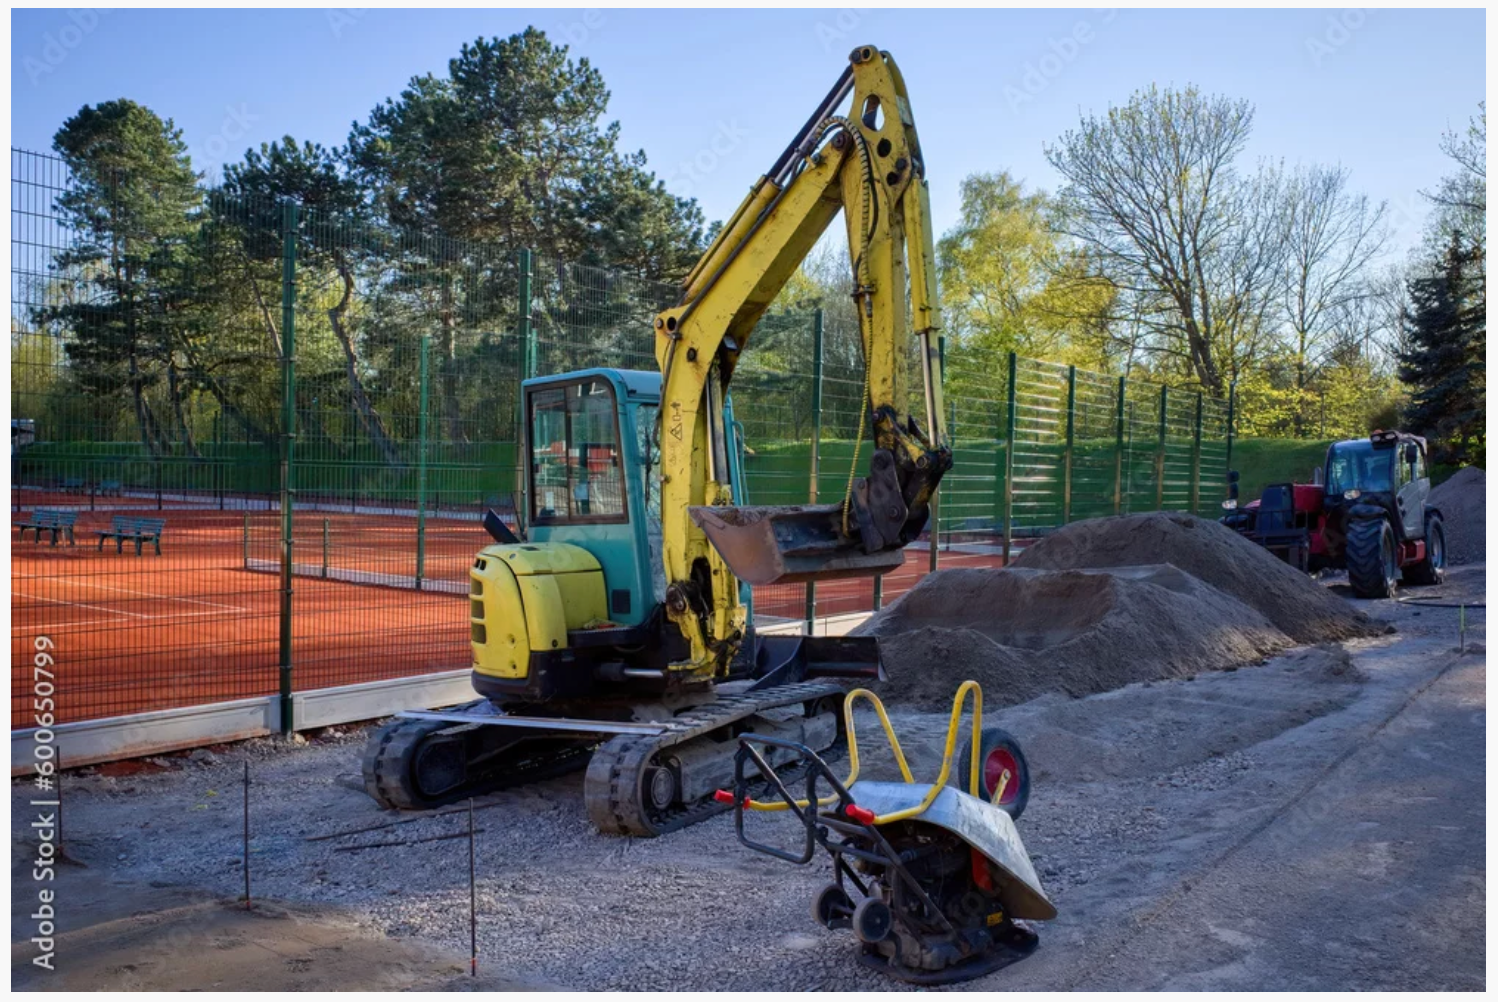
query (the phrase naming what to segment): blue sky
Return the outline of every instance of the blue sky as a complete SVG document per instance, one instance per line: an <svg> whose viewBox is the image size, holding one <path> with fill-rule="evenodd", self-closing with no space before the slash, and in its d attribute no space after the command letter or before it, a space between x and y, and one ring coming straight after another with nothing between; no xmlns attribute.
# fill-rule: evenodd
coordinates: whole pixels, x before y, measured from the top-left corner
<svg viewBox="0 0 1498 1002"><path fill-rule="evenodd" d="M874 43L893 52L906 77L928 164L938 231L956 220L960 179L973 172L1007 169L1032 184L1053 189L1057 180L1042 151L1086 111L1102 111L1142 86L1196 84L1205 90L1249 99L1258 109L1248 157L1344 164L1357 188L1390 204L1396 251L1415 243L1426 210L1417 191L1433 187L1448 166L1437 145L1444 129L1462 128L1485 94L1485 14L1481 11L1140 11L1118 10L922 11L909 8L721 12L602 10L295 10L17 11L12 14L12 146L45 150L60 123L82 105L126 95L181 126L198 168L213 174L249 146L287 134L341 145L352 123L419 73L441 72L465 40L538 26L599 67L613 94L609 115L621 122L626 148L641 148L674 192L698 197L710 219L726 217L832 83L854 44Z"/></svg>

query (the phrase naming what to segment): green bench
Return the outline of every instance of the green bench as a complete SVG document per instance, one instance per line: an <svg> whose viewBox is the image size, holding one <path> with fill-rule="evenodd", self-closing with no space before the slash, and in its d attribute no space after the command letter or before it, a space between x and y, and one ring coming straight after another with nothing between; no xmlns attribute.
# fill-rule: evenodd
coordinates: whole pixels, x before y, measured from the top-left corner
<svg viewBox="0 0 1498 1002"><path fill-rule="evenodd" d="M37 509L16 525L20 532L20 538L22 542L28 529L35 531L35 540L39 545L41 533L47 530L51 535L51 545L56 546L60 535L66 538L70 545L76 545L74 537L74 527L77 517L77 512L41 509Z"/></svg>
<svg viewBox="0 0 1498 1002"><path fill-rule="evenodd" d="M105 479L100 482L96 492L99 497L110 496L121 497L123 493L122 482L116 479Z"/></svg>
<svg viewBox="0 0 1498 1002"><path fill-rule="evenodd" d="M161 555L160 540L165 523L163 519L122 516L114 516L111 521L111 530L96 530L99 540L99 547L101 551L106 540L112 538L116 540L118 552L122 552L123 544L126 540L134 541L136 554L141 556L143 543L150 542L154 544L156 554Z"/></svg>
<svg viewBox="0 0 1498 1002"><path fill-rule="evenodd" d="M61 493L75 493L82 494L87 493L87 487L85 479L81 477L66 477L61 480L60 489Z"/></svg>

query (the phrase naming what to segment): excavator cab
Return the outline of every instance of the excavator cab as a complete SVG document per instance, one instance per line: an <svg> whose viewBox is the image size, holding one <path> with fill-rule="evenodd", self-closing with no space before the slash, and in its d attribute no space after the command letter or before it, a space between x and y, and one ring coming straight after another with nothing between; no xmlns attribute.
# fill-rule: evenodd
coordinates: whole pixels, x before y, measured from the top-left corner
<svg viewBox="0 0 1498 1002"><path fill-rule="evenodd" d="M526 434L525 541L530 544L567 544L583 549L597 561L605 585L603 618L618 625L640 625L665 595L660 543L660 494L658 456L652 440L659 400L660 377L657 373L609 369L592 369L525 381L523 387Z"/></svg>

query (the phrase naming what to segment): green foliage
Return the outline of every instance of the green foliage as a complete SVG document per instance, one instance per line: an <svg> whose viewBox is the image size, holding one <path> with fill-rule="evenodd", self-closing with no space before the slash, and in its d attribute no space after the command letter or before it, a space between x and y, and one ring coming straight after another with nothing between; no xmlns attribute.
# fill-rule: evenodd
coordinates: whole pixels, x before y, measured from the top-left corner
<svg viewBox="0 0 1498 1002"><path fill-rule="evenodd" d="M1407 349L1400 354L1399 378L1410 387L1410 401L1405 415L1409 430L1425 435L1431 442L1433 462L1450 465L1485 464L1485 304L1475 252L1454 234L1443 258L1432 272L1412 279L1408 288L1412 305L1407 332Z"/></svg>
<svg viewBox="0 0 1498 1002"><path fill-rule="evenodd" d="M76 293L43 306L34 317L40 326L72 335L65 341L70 367L56 388L91 394L133 414L142 443L154 453L164 449L176 430L193 448L182 410L188 387L179 366L179 349L192 332L182 321L195 293L190 282L191 242L199 226L202 197L179 129L140 105L123 99L83 108L60 128L52 143L70 171L73 183L56 198L56 210L77 238L55 255L54 268L77 275Z"/></svg>
<svg viewBox="0 0 1498 1002"><path fill-rule="evenodd" d="M382 102L350 133L347 157L352 171L380 211L399 232L531 247L553 258L624 269L645 278L681 278L702 250L702 216L694 201L672 197L647 168L644 153L619 151L619 123L601 124L610 97L601 75L585 58L574 61L536 28L506 38L480 39L463 47L443 78L430 73L413 79L399 97Z"/></svg>
<svg viewBox="0 0 1498 1002"><path fill-rule="evenodd" d="M1012 352L1095 367L1107 367L1107 348L1098 323L1110 309L1113 293L1111 285L1092 274L1081 251L1061 245L1050 218L1059 210L1043 192L1030 192L1006 173L969 175L961 184L962 210L961 220L943 236L937 247L945 327L951 339L990 352Z"/></svg>

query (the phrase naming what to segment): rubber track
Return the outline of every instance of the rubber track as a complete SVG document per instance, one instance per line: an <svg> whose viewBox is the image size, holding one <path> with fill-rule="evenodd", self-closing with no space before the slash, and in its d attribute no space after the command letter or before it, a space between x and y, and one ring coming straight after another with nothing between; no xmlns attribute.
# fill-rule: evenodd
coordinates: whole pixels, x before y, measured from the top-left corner
<svg viewBox="0 0 1498 1002"><path fill-rule="evenodd" d="M841 699L846 690L838 684L807 682L729 696L693 708L665 725L665 732L658 735L618 735L596 749L585 776L584 793L588 814L602 833L653 837L677 830L732 809L709 798L660 813L649 811L640 796L642 774L659 753L761 711L831 697ZM782 771L782 779L789 781L793 777Z"/></svg>
<svg viewBox="0 0 1498 1002"><path fill-rule="evenodd" d="M562 748L557 754L503 769L492 763L488 771L503 773L491 779L484 778L436 798L425 797L414 788L414 780L408 768L409 756L421 741L442 731L470 725L439 721L399 720L380 731L366 746L363 767L366 792L383 807L404 810L423 810L476 795L554 777L581 767L590 752L586 747Z"/></svg>

